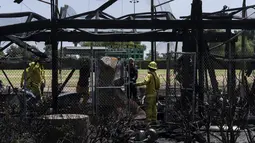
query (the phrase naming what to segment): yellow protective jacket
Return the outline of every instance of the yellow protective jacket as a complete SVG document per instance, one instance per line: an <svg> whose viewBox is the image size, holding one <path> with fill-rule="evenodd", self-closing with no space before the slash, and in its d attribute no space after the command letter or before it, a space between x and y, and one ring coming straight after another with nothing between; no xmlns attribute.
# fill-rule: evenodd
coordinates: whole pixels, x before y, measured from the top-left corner
<svg viewBox="0 0 255 143"><path fill-rule="evenodd" d="M30 67L26 68L26 85L29 86L37 86L39 87L44 81L45 83L45 73L43 65L39 64L41 63L35 62L31 62L30 64L29 62L29 66ZM25 72L23 72L21 80L21 84L23 87L25 75Z"/></svg>
<svg viewBox="0 0 255 143"><path fill-rule="evenodd" d="M148 73L143 82L137 83L136 84L137 86L141 86L146 85L146 94L149 95L155 95L157 91L160 87L160 81L159 77L156 72L148 72Z"/></svg>

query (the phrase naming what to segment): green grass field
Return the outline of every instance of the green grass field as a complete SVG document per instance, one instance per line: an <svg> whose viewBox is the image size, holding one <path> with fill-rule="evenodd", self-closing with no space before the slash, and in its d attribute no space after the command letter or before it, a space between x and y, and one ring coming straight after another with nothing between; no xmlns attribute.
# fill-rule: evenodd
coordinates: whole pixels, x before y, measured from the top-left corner
<svg viewBox="0 0 255 143"><path fill-rule="evenodd" d="M23 71L24 70L5 70L6 73L8 77L12 83L15 87L19 87L20 85L21 75ZM78 80L79 74L78 70L77 72L76 70L74 74L72 77L69 81L66 86L66 88L74 88L76 85ZM226 76L226 70L216 70L216 75L218 83L219 81L219 86L222 86L224 77L223 76L227 77ZM163 70L161 69L156 72L160 75L161 85L164 86L165 84L166 74L166 70ZM51 87L51 81L52 77L51 74L51 70L46 70L46 87ZM147 70L139 70L139 75L138 82L143 80L143 79L147 74ZM62 70L62 82L63 82L71 70ZM0 74L0 79L3 81L4 85L9 85L7 80L2 72ZM173 73L171 69L170 76L171 81L173 81ZM239 77L239 70L236 71L237 77ZM252 82L252 78L250 78L248 80L250 84ZM59 76L59 82L61 82L61 76Z"/></svg>

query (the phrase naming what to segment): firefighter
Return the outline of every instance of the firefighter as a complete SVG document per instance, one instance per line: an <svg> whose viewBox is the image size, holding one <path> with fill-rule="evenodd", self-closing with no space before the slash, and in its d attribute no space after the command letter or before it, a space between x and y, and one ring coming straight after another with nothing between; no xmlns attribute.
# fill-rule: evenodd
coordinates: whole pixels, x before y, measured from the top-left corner
<svg viewBox="0 0 255 143"><path fill-rule="evenodd" d="M146 85L146 96L145 100L146 110L146 120L149 122L156 122L157 120L157 108L156 104L157 100L157 91L160 87L160 81L159 77L156 72L157 68L157 63L153 61L149 63L148 68L148 73L143 82L137 83L136 82L136 86L141 86Z"/></svg>
<svg viewBox="0 0 255 143"><path fill-rule="evenodd" d="M33 62L29 63L29 65L26 69L22 74L21 83L21 88L25 88L31 90L32 93L36 96L37 100L41 100L43 92L43 89L46 83L44 67L42 64L42 62L46 59L44 58L35 57ZM24 86L25 82L27 84Z"/></svg>
<svg viewBox="0 0 255 143"><path fill-rule="evenodd" d="M127 69L129 73L129 78L130 82L131 82L127 91L128 91L128 95L131 96L128 98L132 98L134 101L138 102L137 91L136 85L135 84L137 80L138 76L138 71L135 65L135 62L133 58L129 58L129 63Z"/></svg>
<svg viewBox="0 0 255 143"><path fill-rule="evenodd" d="M89 98L89 85L90 69L90 64L89 59L85 59L82 63L81 67L79 71L79 79L77 84L76 91L77 93L82 95L82 101L83 103L87 103L87 102Z"/></svg>

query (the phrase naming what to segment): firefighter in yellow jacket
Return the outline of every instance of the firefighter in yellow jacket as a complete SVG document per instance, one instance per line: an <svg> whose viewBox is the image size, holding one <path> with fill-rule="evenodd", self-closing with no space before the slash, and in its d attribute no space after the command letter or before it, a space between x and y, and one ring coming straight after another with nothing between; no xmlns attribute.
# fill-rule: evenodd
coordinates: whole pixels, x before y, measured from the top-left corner
<svg viewBox="0 0 255 143"><path fill-rule="evenodd" d="M148 122L153 122L157 121L157 108L156 104L157 100L157 91L160 87L160 81L159 77L156 72L157 68L157 63L153 61L149 63L148 68L149 69L148 73L143 82L137 83L136 84L137 86L141 86L146 85L146 96L145 100L146 108L146 118Z"/></svg>
<svg viewBox="0 0 255 143"><path fill-rule="evenodd" d="M23 72L21 80L21 87L24 88L31 90L31 91L36 97L39 101L41 99L43 91L40 90L44 89L41 87L45 86L45 81L46 83L45 77L45 73L44 68L42 64L42 62L43 58L35 58L35 61L30 63L29 64L28 68ZM27 80L24 80L25 79Z"/></svg>

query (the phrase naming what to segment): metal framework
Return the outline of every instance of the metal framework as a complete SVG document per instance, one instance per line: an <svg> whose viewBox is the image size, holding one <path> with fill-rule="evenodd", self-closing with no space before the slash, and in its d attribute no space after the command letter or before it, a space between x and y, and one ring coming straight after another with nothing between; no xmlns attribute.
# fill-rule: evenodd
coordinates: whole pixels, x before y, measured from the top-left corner
<svg viewBox="0 0 255 143"><path fill-rule="evenodd" d="M128 34L123 34L119 33L113 34L109 32L95 34L94 32L66 32L62 31L64 32L58 32L58 36L56 37L58 41L78 42L83 41L149 41L153 40L158 41L167 41L165 42L174 41L183 41L185 35L181 33L182 34L178 34L174 32L150 32L133 34L133 33ZM228 40L228 39L227 35L223 32L218 32L220 33L205 33L205 38L207 41L214 42L222 42ZM35 34L28 37L20 38L21 40L26 41L37 41L35 42L47 41L49 38L51 33L49 32L44 32L36 34ZM0 36L0 41L9 41L9 40L6 36L2 36L1 38Z"/></svg>
<svg viewBox="0 0 255 143"><path fill-rule="evenodd" d="M224 29L228 28L233 29L242 29L251 30L255 29L254 27L255 23L255 19L251 19L247 20L203 20L199 21L185 20L158 20L153 21L149 20L57 20L56 26L60 29L61 28L85 28L89 29L93 28L98 29L159 29L163 30L174 29L191 29L201 27L205 29ZM5 26L0 27L0 32L1 36L14 34L33 31L40 30L50 29L51 25L50 20L41 20L43 21L38 21L26 23L16 24ZM111 34L114 35L115 31Z"/></svg>
<svg viewBox="0 0 255 143"><path fill-rule="evenodd" d="M153 12L126 15L118 18L116 18L102 11L118 0L110 0L94 11L84 13L70 16L66 14L68 7L62 9L59 17L54 6L54 0L51 0L52 8L52 14L51 19L47 19L37 14L29 12L27 13L0 14L0 18L11 18L27 16L27 20L22 23L7 25L2 25L0 28L0 41L13 41L8 38L8 34L25 41L50 41L52 46L52 71L53 69L52 91L53 97L57 96L58 92L57 86L58 84L57 74L58 66L57 41L72 41L76 42L83 41L169 41L183 41L183 52L197 52L198 61L198 81L195 81L199 88L196 92L201 102L203 100L204 72L205 69L211 70L209 72L211 78L215 79L214 71L205 67L205 63L213 59L209 56L208 42L221 42L233 38L234 35L231 33L231 29L254 30L255 28L255 19L251 19L250 17L245 18L236 16L240 12L254 7L254 6L232 9L224 9L220 11L212 13L202 13L202 0L193 0L191 14L191 16L183 17L186 20L176 20L174 16L169 12ZM228 83L234 83L235 78L234 63L228 63ZM233 46L235 43L231 41L226 43L226 58L233 59ZM212 32L214 33L205 32L205 29L225 29L227 32ZM231 95L234 87L229 84L229 95ZM55 97L53 104L57 105ZM188 67L184 67L187 72L189 71ZM185 83L183 84L188 85L189 83ZM192 81L185 81L188 82L194 82Z"/></svg>

